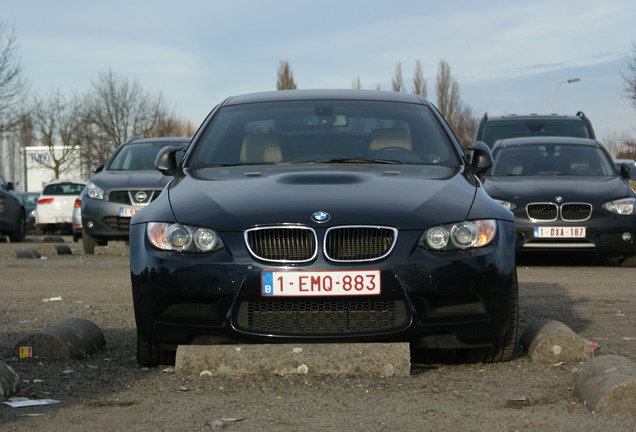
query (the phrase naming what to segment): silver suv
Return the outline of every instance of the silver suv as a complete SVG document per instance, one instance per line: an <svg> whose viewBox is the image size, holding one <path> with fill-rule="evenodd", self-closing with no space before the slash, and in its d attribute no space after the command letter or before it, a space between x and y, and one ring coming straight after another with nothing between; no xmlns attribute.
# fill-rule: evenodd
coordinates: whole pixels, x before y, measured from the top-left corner
<svg viewBox="0 0 636 432"><path fill-rule="evenodd" d="M82 237L83 250L87 254L94 254L96 245L106 245L109 240L121 240L128 241L130 220L132 215L145 207L157 197L170 179L155 169L154 162L158 152L165 147L175 147L185 150L190 141L190 137L163 137L159 138L139 138L130 140L118 147L105 164L94 169L95 174L87 184L81 203Z"/></svg>

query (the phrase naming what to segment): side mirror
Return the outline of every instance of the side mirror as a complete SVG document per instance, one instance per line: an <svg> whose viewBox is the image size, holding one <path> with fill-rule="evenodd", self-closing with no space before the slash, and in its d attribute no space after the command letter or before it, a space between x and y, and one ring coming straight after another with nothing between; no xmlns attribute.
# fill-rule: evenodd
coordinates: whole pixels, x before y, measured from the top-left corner
<svg viewBox="0 0 636 432"><path fill-rule="evenodd" d="M97 166L93 169L93 173L96 174L104 170L104 164L102 164Z"/></svg>
<svg viewBox="0 0 636 432"><path fill-rule="evenodd" d="M631 177L632 168L627 164L626 163L622 163L620 167L620 176L625 179L628 179L628 181Z"/></svg>
<svg viewBox="0 0 636 432"><path fill-rule="evenodd" d="M177 156L179 152L183 152L183 148L171 146L167 146L160 150L158 153L154 163L156 169L160 171L163 175L170 176L174 176L177 170L178 164Z"/></svg>
<svg viewBox="0 0 636 432"><path fill-rule="evenodd" d="M15 189L15 186L13 182L8 182L6 183L7 187L7 191L8 190L10 191Z"/></svg>
<svg viewBox="0 0 636 432"><path fill-rule="evenodd" d="M488 169L492 167L493 163L493 157L490 149L484 142L477 141L473 145L467 148L471 151L471 156L470 163L473 168L478 175L485 173Z"/></svg>

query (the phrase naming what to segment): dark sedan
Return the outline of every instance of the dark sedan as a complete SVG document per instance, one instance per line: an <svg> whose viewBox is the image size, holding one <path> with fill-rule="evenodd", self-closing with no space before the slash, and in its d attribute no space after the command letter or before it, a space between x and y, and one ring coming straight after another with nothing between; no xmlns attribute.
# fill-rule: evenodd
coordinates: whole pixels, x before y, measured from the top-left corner
<svg viewBox="0 0 636 432"><path fill-rule="evenodd" d="M368 91L301 91L289 90L226 98L206 119L183 158L176 158L177 148L161 150L156 160L157 169L174 178L155 201L132 217L130 229L130 265L138 340L137 359L142 366L171 362L178 344L405 341L417 348L462 348L468 361L508 361L516 344L518 300L514 250L514 216L486 194L476 174L492 165L490 150L483 144L474 146L470 163L439 112L422 97L396 92Z"/></svg>
<svg viewBox="0 0 636 432"><path fill-rule="evenodd" d="M636 266L636 198L627 181L629 173L627 168L617 168L604 147L595 140L576 138L543 137L539 138L517 138L498 141L493 150L495 161L484 181L486 192L515 213L518 252L528 252L587 253L618 258L623 266Z"/></svg>
<svg viewBox="0 0 636 432"><path fill-rule="evenodd" d="M24 240L26 232L26 211L24 206L20 200L13 194L14 186L12 182L7 182L0 176L0 236L7 236L11 242L20 242Z"/></svg>

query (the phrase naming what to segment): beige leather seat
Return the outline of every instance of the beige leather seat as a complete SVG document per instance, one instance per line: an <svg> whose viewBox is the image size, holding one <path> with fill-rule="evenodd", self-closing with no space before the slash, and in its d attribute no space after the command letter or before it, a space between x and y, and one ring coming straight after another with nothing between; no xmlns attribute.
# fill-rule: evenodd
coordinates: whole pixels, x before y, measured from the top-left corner
<svg viewBox="0 0 636 432"><path fill-rule="evenodd" d="M282 152L279 140L277 136L270 134L251 134L245 136L242 145L240 160L243 163L253 163L274 162L278 162L282 161Z"/></svg>
<svg viewBox="0 0 636 432"><path fill-rule="evenodd" d="M401 128L384 128L382 129L377 129L373 131L369 148L369 153L388 147L394 147L403 148L408 150L412 150L412 144L406 130Z"/></svg>

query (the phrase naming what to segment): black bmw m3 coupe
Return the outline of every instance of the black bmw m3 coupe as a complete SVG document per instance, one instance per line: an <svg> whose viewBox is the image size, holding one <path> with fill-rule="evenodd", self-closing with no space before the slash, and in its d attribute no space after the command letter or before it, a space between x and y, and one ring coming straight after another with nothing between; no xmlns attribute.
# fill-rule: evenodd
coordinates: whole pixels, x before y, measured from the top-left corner
<svg viewBox="0 0 636 432"><path fill-rule="evenodd" d="M422 97L406 93L358 90L290 90L229 97L212 110L181 158L178 148L163 148L155 162L157 169L173 178L157 199L132 217L130 229L130 264L138 340L137 358L141 365L166 364L180 344L403 341L418 349L459 348L473 360L489 362L510 360L517 340L518 300L515 261L515 227L513 214L487 195L477 176L492 165L490 150L483 144L475 144L467 157L439 112Z"/></svg>

